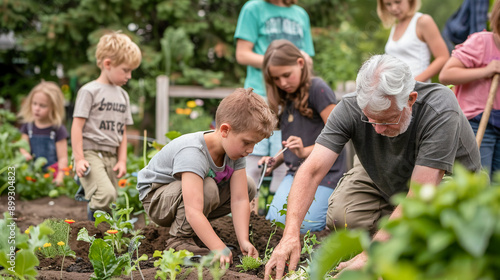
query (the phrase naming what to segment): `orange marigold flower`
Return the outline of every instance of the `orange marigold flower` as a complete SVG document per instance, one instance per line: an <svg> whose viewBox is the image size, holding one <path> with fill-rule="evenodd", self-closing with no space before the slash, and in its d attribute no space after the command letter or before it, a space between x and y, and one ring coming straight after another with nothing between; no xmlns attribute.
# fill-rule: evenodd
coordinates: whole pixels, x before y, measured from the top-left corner
<svg viewBox="0 0 500 280"><path fill-rule="evenodd" d="M120 181L119 179L118 185L123 188L124 187L125 187L127 183L127 179L121 179Z"/></svg>
<svg viewBox="0 0 500 280"><path fill-rule="evenodd" d="M71 174L67 171L66 171L63 173L67 176L69 176Z"/></svg>
<svg viewBox="0 0 500 280"><path fill-rule="evenodd" d="M42 176L45 178L49 178L51 176L50 173L46 173Z"/></svg>
<svg viewBox="0 0 500 280"><path fill-rule="evenodd" d="M110 234L114 234L118 233L118 230L108 230L107 233Z"/></svg>
<svg viewBox="0 0 500 280"><path fill-rule="evenodd" d="M65 222L69 224L71 224L75 222L74 220L70 219L66 219Z"/></svg>
<svg viewBox="0 0 500 280"><path fill-rule="evenodd" d="M71 168L70 167L65 167L61 169L65 172L67 172L71 171Z"/></svg>

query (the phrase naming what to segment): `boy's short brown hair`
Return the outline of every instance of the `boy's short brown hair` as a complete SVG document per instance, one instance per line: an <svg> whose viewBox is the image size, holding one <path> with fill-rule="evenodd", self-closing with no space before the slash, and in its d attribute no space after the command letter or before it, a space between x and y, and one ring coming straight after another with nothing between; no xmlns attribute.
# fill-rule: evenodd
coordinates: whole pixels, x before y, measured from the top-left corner
<svg viewBox="0 0 500 280"><path fill-rule="evenodd" d="M268 138L276 128L277 124L277 119L263 98L253 92L252 88L245 89L243 88L238 88L231 94L223 99L217 108L215 120L217 129L224 123L228 123L235 132L238 133L250 131L255 131L265 138Z"/></svg>
<svg viewBox="0 0 500 280"><path fill-rule="evenodd" d="M96 55L96 62L98 67L102 69L102 64L105 59L109 58L113 66L117 66L123 63L127 64L134 69L140 65L142 57L141 52L139 48L127 35L117 32L113 32L102 36L98 42L95 57Z"/></svg>

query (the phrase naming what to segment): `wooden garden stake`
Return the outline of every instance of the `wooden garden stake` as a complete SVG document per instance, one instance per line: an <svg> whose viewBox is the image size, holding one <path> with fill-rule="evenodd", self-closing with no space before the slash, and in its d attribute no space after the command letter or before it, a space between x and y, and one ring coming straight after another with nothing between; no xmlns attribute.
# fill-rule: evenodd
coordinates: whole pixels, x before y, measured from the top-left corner
<svg viewBox="0 0 500 280"><path fill-rule="evenodd" d="M478 149L481 145L482 140L486 129L495 98L496 96L498 84L500 76L500 74L495 74L492 80L488 97L484 112L483 112L476 136L476 140L478 147Z"/></svg>

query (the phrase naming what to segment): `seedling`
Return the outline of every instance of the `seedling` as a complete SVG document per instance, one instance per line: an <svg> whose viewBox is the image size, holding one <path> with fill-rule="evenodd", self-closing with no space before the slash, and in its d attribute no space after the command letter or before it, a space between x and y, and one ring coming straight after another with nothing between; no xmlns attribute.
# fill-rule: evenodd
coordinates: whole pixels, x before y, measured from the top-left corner
<svg viewBox="0 0 500 280"><path fill-rule="evenodd" d="M185 259L193 256L193 253L186 250L175 251L172 247L168 250L161 252L157 250L154 252L153 257L158 257L159 259L154 262L154 266L159 268L156 274L155 279L159 277L163 280L167 280L167 275L171 280L175 280L178 273L181 272L181 267L180 265L185 263Z"/></svg>
<svg viewBox="0 0 500 280"><path fill-rule="evenodd" d="M0 238L0 266L2 267L0 270L0 275L10 275L17 279L34 279L38 274L35 267L39 265L39 261L34 252L43 246L48 240L47 235L54 233L50 228L42 224L35 227L30 227L29 233L21 233L15 222L12 219L8 212L4 212L4 219L0 220L0 235L7 238Z"/></svg>
<svg viewBox="0 0 500 280"><path fill-rule="evenodd" d="M259 268L262 264L262 260L259 258L256 259L252 257L247 255L248 256L243 256L243 258L241 260L241 265L237 265L236 267L241 268L243 269L239 272L243 272Z"/></svg>

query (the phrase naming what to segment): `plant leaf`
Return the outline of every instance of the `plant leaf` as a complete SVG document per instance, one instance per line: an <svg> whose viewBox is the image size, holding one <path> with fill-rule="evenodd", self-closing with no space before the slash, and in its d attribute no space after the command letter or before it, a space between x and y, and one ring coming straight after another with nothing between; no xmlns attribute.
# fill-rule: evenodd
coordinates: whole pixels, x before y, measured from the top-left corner
<svg viewBox="0 0 500 280"><path fill-rule="evenodd" d="M356 253L362 251L363 246L368 242L368 237L366 233L362 231L339 231L332 234L322 242L322 245L313 256L313 260L311 266L311 280L319 280L324 279L324 275L347 256L351 256Z"/></svg>

